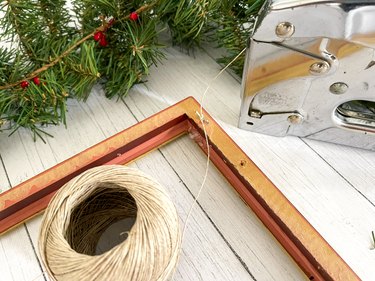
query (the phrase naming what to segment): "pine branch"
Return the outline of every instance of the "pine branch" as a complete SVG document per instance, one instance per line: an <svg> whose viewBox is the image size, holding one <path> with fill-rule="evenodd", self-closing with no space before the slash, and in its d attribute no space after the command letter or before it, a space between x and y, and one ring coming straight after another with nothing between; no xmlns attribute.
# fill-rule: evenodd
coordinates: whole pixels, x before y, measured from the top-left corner
<svg viewBox="0 0 375 281"><path fill-rule="evenodd" d="M44 135L40 125L65 123L66 102L68 97L86 100L94 84L99 82L103 84L107 97L111 98L116 96L121 99L126 95L134 84L142 82L145 75L149 75L150 67L157 64L163 57L158 40L158 34L164 23L171 31L173 42L189 48L199 45L211 28L215 28L217 36L215 41L229 51L225 60L229 60L238 54L249 37L249 29L262 0L138 0L131 1L111 0L72 0L74 16L65 9L65 0L7 0L0 8L0 38L8 43L6 47L0 47L0 128L4 121L15 131L20 127L32 129L35 138ZM235 66L238 71L243 68L243 57Z"/></svg>
<svg viewBox="0 0 375 281"><path fill-rule="evenodd" d="M162 46L156 42L157 35L156 26L158 22L152 18L141 19L141 24L135 23L130 23L126 21L117 23L120 25L114 31L118 39L113 42L115 51L108 55L108 63L103 70L107 79L105 83L106 96L110 98L117 96L122 99L135 83L140 83L144 75L148 75L150 64L156 65L164 56L159 50Z"/></svg>
<svg viewBox="0 0 375 281"><path fill-rule="evenodd" d="M218 46L224 48L228 53L217 61L225 65L231 61L247 46L247 42L252 33L257 15L265 0L227 0L222 2L222 5L213 18L214 28L218 32L214 32L214 40ZM243 54L232 64L231 68L237 75L241 76L242 74L245 61L245 54Z"/></svg>
<svg viewBox="0 0 375 281"><path fill-rule="evenodd" d="M50 1L46 0L38 0L38 3L42 12L42 14L41 12L44 21L49 30L50 35L51 34L55 34L57 32L57 28L56 24L50 17L50 11L47 12L47 7L48 9L50 5L48 5ZM54 14L54 11L52 11L52 14ZM59 1L54 0L57 2Z"/></svg>
<svg viewBox="0 0 375 281"><path fill-rule="evenodd" d="M95 54L95 46L94 42L86 42L82 44L80 53L74 58L70 57L63 61L66 66L67 77L66 79L69 83L72 91L75 97L80 100L81 99L86 100L92 88L100 77L101 76L99 72Z"/></svg>
<svg viewBox="0 0 375 281"><path fill-rule="evenodd" d="M56 37L70 34L74 32L73 28L69 27L70 19L69 11L65 8L66 2L65 0L37 0L38 5L39 7L40 15L43 20L44 24L48 27L48 34L52 37L56 38Z"/></svg>
<svg viewBox="0 0 375 281"><path fill-rule="evenodd" d="M22 21L20 18L21 10L17 4L13 1L9 1L5 4L7 7L6 15L4 17L5 23L8 22L6 29L11 29L11 24L14 29L15 33L15 35L17 35L19 39L21 49L30 57L34 56L33 55L33 51L29 43L29 38L27 38L25 32L22 32ZM14 41L14 37L13 40L11 41Z"/></svg>
<svg viewBox="0 0 375 281"><path fill-rule="evenodd" d="M189 47L191 47L195 45L199 45L202 33L202 31L206 25L210 17L209 14L216 10L218 5L219 5L220 1L216 0L196 0L192 1L188 0L181 0L175 8L176 9L171 11L172 16L168 19L166 21L171 31L173 39L175 43Z"/></svg>
<svg viewBox="0 0 375 281"><path fill-rule="evenodd" d="M97 28L93 31L87 35L76 42L51 62L36 70L31 73L25 77L25 79L9 84L2 86L0 86L0 90L3 90L12 88L20 85L20 83L24 80L30 80L37 76L41 73L54 66L73 51L77 49L80 45L93 37L95 33L100 32L102 32L108 29L113 23L114 22L106 22L101 26ZM145 11L149 10L159 1L156 1L152 4L147 4L143 6L136 10L137 13L141 13ZM130 15L126 15L126 16L121 19L125 20L128 19Z"/></svg>

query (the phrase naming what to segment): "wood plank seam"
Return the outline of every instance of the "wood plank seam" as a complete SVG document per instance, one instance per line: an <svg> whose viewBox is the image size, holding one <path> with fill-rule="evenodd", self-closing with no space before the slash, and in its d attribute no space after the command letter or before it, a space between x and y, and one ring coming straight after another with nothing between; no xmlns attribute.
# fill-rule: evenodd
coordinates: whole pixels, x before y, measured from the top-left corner
<svg viewBox="0 0 375 281"><path fill-rule="evenodd" d="M175 174L180 180L193 199L193 200L197 200L195 204L197 205L207 218L211 224L215 229L218 233L224 242L235 256L240 263L253 280L253 281L257 281L253 273L252 273L247 265L229 242L225 236L207 212L199 202L199 198L197 199L195 195L189 187L188 187L179 174L175 169L168 159L161 150L160 147L158 150ZM215 167L210 167L213 168Z"/></svg>
<svg viewBox="0 0 375 281"><path fill-rule="evenodd" d="M9 183L9 187L11 190L12 186L8 173L6 168L2 157L0 153L0 158L1 164L3 168L5 175L7 179L8 185ZM0 190L0 195L1 193L1 188Z"/></svg>
<svg viewBox="0 0 375 281"><path fill-rule="evenodd" d="M38 265L41 271L41 275L45 281L47 281L44 270L42 266L41 262L37 253L36 248L33 242L29 231L26 223L23 224L23 225L26 231L27 235L28 238L31 244L31 246L35 255Z"/></svg>
<svg viewBox="0 0 375 281"><path fill-rule="evenodd" d="M346 182L358 193L367 201L374 207L375 207L375 203L370 200L372 199L369 198L362 192L357 188L356 188L354 184L353 184L346 178L336 169L321 155L314 149L303 139L300 138L313 152L317 154L319 158L323 160L332 170L336 173Z"/></svg>

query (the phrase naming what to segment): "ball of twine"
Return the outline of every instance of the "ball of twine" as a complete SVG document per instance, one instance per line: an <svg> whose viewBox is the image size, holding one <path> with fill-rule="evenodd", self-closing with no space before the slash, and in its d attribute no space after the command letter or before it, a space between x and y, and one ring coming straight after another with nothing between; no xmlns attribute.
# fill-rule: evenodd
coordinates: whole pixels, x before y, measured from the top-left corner
<svg viewBox="0 0 375 281"><path fill-rule="evenodd" d="M123 166L101 166L89 170L76 177L66 184L55 194L44 215L39 238L39 249L42 262L48 274L52 280L84 281L103 280L137 280L144 281L167 280L175 270L179 256L181 241L181 236L178 217L175 207L164 190L159 184L143 173L137 170ZM126 240L104 253L96 255L96 248L100 237L109 226L118 221L131 217L135 218L135 222L129 232Z"/></svg>

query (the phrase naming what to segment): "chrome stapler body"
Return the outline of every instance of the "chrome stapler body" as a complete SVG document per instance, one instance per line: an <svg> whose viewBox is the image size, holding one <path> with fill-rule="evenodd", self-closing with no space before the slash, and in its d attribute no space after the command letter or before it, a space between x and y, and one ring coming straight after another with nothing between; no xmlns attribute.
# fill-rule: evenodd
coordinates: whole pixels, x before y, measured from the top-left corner
<svg viewBox="0 0 375 281"><path fill-rule="evenodd" d="M358 0L344 1L322 1L272 0L265 3L255 25L253 34L249 40L242 87L242 101L239 127L244 129L277 136L292 135L375 150L375 1L362 1Z"/></svg>

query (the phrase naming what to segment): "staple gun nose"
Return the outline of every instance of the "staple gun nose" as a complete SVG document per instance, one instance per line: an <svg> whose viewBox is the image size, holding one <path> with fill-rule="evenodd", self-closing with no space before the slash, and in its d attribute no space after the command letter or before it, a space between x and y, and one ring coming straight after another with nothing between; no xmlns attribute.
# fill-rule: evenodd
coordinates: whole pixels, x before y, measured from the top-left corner
<svg viewBox="0 0 375 281"><path fill-rule="evenodd" d="M239 127L251 131L278 136L291 135L348 145L368 149L375 151L375 1L361 1L357 0L345 1L330 1L320 0L310 1L288 0L272 0L265 3L254 26L254 32L249 39L242 85L242 100Z"/></svg>

